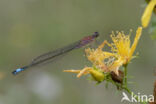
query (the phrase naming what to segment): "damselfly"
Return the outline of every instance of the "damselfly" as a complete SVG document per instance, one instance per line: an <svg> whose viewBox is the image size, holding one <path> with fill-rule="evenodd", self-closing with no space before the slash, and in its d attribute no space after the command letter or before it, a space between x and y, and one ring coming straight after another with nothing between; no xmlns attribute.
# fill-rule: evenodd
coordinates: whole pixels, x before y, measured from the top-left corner
<svg viewBox="0 0 156 104"><path fill-rule="evenodd" d="M80 48L90 43L95 40L95 37L96 39L99 35L98 31L97 33L96 31L93 35L89 36L87 36L78 41L71 44L62 48L58 49L54 51L49 52L41 55L33 59L33 60L30 64L23 67L17 69L12 72L13 75L16 75L21 72L29 68L40 64L45 62L58 56L68 52L72 50Z"/></svg>

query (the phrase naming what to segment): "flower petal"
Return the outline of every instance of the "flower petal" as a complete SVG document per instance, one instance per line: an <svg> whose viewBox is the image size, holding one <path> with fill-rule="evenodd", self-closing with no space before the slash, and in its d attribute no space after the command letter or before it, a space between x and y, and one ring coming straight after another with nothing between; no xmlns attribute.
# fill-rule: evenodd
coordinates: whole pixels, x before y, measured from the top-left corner
<svg viewBox="0 0 156 104"><path fill-rule="evenodd" d="M142 23L142 25L145 29L147 27L151 18L153 10L156 4L156 0L151 0L147 6L145 10L141 19Z"/></svg>
<svg viewBox="0 0 156 104"><path fill-rule="evenodd" d="M129 54L129 60L128 61L130 61L130 59L131 59L133 54L135 50L139 40L142 33L142 27L138 27L137 32L136 30L136 35L133 43Z"/></svg>

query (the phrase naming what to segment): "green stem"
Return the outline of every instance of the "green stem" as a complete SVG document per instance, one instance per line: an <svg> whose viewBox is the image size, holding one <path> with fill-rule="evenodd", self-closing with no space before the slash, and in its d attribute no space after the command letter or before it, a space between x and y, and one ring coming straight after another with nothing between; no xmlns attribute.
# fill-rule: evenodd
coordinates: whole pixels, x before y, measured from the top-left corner
<svg viewBox="0 0 156 104"><path fill-rule="evenodd" d="M124 84L127 89L127 68L128 64L125 64L124 67Z"/></svg>

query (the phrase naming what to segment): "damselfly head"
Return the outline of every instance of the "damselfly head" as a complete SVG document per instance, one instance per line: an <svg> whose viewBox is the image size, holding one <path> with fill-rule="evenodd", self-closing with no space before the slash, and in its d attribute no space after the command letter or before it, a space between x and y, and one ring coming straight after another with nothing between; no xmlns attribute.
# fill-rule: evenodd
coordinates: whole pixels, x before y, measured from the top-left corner
<svg viewBox="0 0 156 104"><path fill-rule="evenodd" d="M93 38L94 36L95 38L99 36L99 34L100 33L96 32L93 34Z"/></svg>

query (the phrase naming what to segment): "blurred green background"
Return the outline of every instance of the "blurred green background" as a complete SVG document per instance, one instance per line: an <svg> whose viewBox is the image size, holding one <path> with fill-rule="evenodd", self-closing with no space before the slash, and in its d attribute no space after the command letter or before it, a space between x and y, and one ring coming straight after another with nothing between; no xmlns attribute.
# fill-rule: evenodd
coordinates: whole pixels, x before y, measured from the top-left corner
<svg viewBox="0 0 156 104"><path fill-rule="evenodd" d="M100 34L100 38L96 39L100 43L106 39L110 41L110 37L109 34L113 31L119 30L120 31L124 30L128 34L130 29L133 29L132 40L135 35L135 32L138 26L140 26L140 19L146 4L144 0L0 0L0 72L6 76L0 80L0 104L115 104L121 104L122 92L116 90L116 87L110 84L108 89L105 88L105 83L97 85L93 82L87 81L85 77L77 79L75 74L61 72L65 69L82 69L84 66L91 65L84 56L84 48L72 51L54 62L43 66L35 67L24 72L17 76L14 76L10 73L15 69L27 64L35 57L46 52L69 44L80 39L85 36L90 35L97 30ZM138 45L136 52L139 52L139 57L133 60L128 67L128 72L129 76L134 76L128 80L135 83L129 85L133 92L150 95L153 93L153 84L155 79L154 74L154 67L156 67L156 60L155 56L156 50L156 42L151 39L147 28L145 29ZM122 104L128 103L126 102Z"/></svg>

